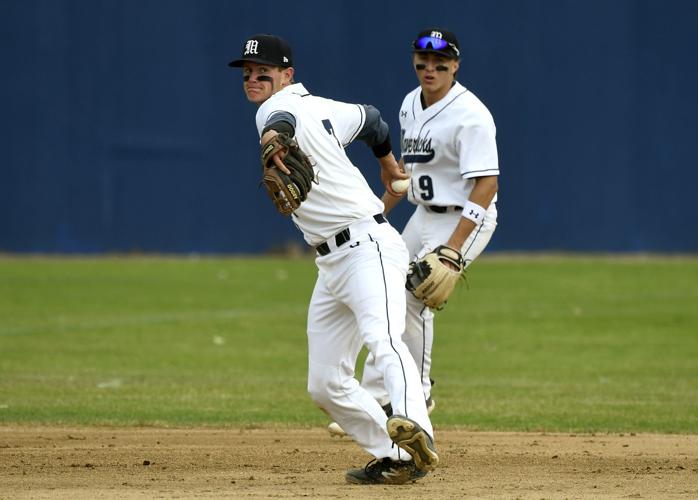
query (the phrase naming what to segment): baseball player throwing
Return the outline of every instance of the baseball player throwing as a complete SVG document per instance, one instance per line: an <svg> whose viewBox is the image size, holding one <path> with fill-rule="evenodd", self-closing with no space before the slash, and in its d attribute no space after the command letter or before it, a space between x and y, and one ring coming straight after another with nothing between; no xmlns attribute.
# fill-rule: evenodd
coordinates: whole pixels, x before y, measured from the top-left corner
<svg viewBox="0 0 698 500"><path fill-rule="evenodd" d="M403 337L420 371L427 406L431 411L436 403L432 400L430 376L434 318L433 310L442 307L462 271L469 266L486 247L496 227L497 216L496 203L499 171L494 122L490 112L475 95L456 80L460 59L459 44L454 34L443 28L432 28L420 32L412 44L412 62L420 85L404 98L400 111L402 162L410 178L406 198L417 206L402 234L412 261L408 283L406 331ZM375 357L368 353L362 383L390 413L390 404ZM428 284L434 292L419 287L424 275L437 268L442 268L440 278ZM401 199L388 192L383 197L387 213ZM329 428L332 434L341 434L341 426L332 423Z"/></svg>
<svg viewBox="0 0 698 500"><path fill-rule="evenodd" d="M403 177L392 153L387 126L375 107L345 103L312 95L301 83L295 83L291 49L281 38L271 35L254 35L245 42L241 56L229 65L242 68L244 90L248 100L258 105L256 124L261 140L265 187L280 212L289 215L317 254L318 275L309 308L307 329L309 360L308 390L313 400L343 427L356 442L376 458L365 467L349 470L345 475L347 482L365 484L402 484L421 478L438 464L439 458L433 443L433 429L425 406L419 371L402 338L406 313L404 286L409 262L407 249L400 235L383 217L384 205L373 193L362 175L345 154L344 147L358 138L371 147L381 166L384 181ZM354 379L356 357L364 344L372 352L374 365L395 414L388 419L377 400Z"/></svg>

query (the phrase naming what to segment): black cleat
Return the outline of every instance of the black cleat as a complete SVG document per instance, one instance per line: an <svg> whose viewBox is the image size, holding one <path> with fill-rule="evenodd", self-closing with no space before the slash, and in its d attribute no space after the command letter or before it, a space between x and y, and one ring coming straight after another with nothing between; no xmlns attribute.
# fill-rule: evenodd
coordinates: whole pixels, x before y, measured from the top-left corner
<svg viewBox="0 0 698 500"><path fill-rule="evenodd" d="M382 406L383 411L384 411L387 417L391 417L393 414L392 406L390 402L385 405Z"/></svg>
<svg viewBox="0 0 698 500"><path fill-rule="evenodd" d="M427 471L418 469L417 470L416 465L413 473L411 477L412 481L414 482L425 477L428 473Z"/></svg>
<svg viewBox="0 0 698 500"><path fill-rule="evenodd" d="M345 477L348 483L355 484L374 484L395 485L404 484L415 481L425 476L416 467L414 461L394 461L387 457L379 460L375 459L369 462L364 468L352 469L346 472Z"/></svg>
<svg viewBox="0 0 698 500"><path fill-rule="evenodd" d="M435 469L439 461L438 455L434 446L432 438L420 427L418 423L406 417L395 415L388 419L386 427L389 435L392 441L401 448L408 452L413 457L417 469L424 471L431 471Z"/></svg>

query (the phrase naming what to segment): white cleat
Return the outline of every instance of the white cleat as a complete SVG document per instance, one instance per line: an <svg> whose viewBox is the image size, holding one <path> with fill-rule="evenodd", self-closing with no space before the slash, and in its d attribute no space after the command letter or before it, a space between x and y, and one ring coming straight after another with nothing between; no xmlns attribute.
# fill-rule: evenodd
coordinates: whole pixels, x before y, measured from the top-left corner
<svg viewBox="0 0 698 500"><path fill-rule="evenodd" d="M328 425L327 429L331 437L339 437L339 438L347 436L347 434L341 427L337 422L332 422Z"/></svg>

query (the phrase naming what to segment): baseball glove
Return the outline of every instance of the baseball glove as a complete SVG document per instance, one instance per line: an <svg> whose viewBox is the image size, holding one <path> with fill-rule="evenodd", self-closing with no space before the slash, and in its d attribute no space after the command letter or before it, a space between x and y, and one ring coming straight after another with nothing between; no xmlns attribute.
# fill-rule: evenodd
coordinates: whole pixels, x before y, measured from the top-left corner
<svg viewBox="0 0 698 500"><path fill-rule="evenodd" d="M462 277L463 267L463 260L459 251L445 245L441 245L422 258L410 264L407 276L406 287L417 298L430 308L441 309L454 289L457 282ZM449 262L459 270L455 270L443 262Z"/></svg>
<svg viewBox="0 0 698 500"><path fill-rule="evenodd" d="M289 215L299 207L302 202L306 200L308 194L311 189L314 176L313 168L308 157L300 148L295 140L285 133L279 133L261 147L261 161L263 169L262 183L279 212L284 215ZM280 152L282 161L291 174L284 173L274 164L273 156Z"/></svg>

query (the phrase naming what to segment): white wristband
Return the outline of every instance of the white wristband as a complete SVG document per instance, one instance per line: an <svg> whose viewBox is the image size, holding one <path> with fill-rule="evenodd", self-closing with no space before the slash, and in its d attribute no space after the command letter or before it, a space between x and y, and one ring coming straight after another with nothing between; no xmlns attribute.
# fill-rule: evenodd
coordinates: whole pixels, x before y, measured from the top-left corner
<svg viewBox="0 0 698 500"><path fill-rule="evenodd" d="M485 218L486 210L482 207L477 204L472 202L468 200L466 203L462 213L462 216L474 222L476 226L481 224Z"/></svg>

